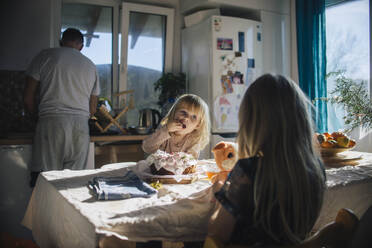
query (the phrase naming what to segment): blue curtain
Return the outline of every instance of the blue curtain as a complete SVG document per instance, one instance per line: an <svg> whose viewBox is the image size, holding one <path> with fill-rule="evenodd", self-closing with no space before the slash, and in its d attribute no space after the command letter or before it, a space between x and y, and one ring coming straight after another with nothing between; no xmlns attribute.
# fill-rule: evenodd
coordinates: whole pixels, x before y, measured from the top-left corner
<svg viewBox="0 0 372 248"><path fill-rule="evenodd" d="M313 115L316 126L318 132L327 132L327 102L318 99L327 97L326 72L326 43L325 20L325 0L296 0L297 45L298 55L299 85L306 95L314 102L315 108Z"/></svg>

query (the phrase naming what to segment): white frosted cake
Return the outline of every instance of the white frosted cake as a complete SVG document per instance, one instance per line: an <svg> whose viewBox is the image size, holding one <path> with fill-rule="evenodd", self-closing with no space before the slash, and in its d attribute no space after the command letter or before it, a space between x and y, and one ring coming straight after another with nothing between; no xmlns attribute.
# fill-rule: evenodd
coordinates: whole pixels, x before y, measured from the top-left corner
<svg viewBox="0 0 372 248"><path fill-rule="evenodd" d="M145 161L150 165L151 173L155 175L175 175L190 174L195 172L197 161L193 156L187 153L181 152L169 153L159 150L156 151L156 152L150 155Z"/></svg>

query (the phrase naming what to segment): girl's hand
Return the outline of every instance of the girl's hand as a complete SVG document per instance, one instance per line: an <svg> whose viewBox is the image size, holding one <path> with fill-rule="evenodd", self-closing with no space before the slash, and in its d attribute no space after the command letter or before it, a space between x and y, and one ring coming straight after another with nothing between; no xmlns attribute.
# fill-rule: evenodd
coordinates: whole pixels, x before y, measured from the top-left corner
<svg viewBox="0 0 372 248"><path fill-rule="evenodd" d="M167 127L169 133L171 133L183 130L183 124L181 122L175 121L170 121L172 122L168 122Z"/></svg>

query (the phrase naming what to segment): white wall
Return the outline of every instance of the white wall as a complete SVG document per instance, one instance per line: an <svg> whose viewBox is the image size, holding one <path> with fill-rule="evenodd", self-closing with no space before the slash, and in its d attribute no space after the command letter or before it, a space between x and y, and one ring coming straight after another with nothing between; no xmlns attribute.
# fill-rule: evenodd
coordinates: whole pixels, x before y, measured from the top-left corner
<svg viewBox="0 0 372 248"><path fill-rule="evenodd" d="M291 77L291 37L290 33L291 31L290 18L289 14L281 14L276 12L260 10L262 26L263 34L263 73L267 73L280 74Z"/></svg>
<svg viewBox="0 0 372 248"><path fill-rule="evenodd" d="M367 152L372 152L372 130L367 129L363 128L356 128L350 132L349 135L352 138L356 141L356 145L354 149L352 149L356 151Z"/></svg>
<svg viewBox="0 0 372 248"><path fill-rule="evenodd" d="M0 70L24 70L27 66L34 55L42 49L50 46L50 40L51 32L50 28L51 12L51 0L19 0L15 1L9 0L2 0L0 10L0 25L1 29L0 50Z"/></svg>
<svg viewBox="0 0 372 248"><path fill-rule="evenodd" d="M298 83L299 81L298 71L297 46L297 40L296 21L296 0L290 0L290 5L291 3L290 10L290 15L291 35L291 77L294 81Z"/></svg>

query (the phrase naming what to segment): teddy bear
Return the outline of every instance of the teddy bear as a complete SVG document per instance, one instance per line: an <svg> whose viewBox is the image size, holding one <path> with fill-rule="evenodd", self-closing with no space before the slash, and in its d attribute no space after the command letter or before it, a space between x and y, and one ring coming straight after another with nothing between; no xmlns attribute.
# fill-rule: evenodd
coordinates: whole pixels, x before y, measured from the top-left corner
<svg viewBox="0 0 372 248"><path fill-rule="evenodd" d="M235 165L238 159L238 147L237 143L224 141L220 141L222 142L217 143L212 150L216 163L220 170L218 173L208 172L208 176L214 184L217 180L220 184L223 184L227 178L228 175Z"/></svg>

